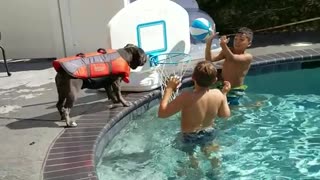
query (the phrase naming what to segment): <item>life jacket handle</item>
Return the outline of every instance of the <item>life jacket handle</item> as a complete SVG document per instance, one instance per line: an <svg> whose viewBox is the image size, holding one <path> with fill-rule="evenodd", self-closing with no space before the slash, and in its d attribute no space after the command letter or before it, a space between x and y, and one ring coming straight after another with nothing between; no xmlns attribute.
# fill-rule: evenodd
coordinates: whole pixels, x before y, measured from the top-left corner
<svg viewBox="0 0 320 180"><path fill-rule="evenodd" d="M101 48L97 49L97 52L102 54L106 54L107 53L105 49L104 48Z"/></svg>

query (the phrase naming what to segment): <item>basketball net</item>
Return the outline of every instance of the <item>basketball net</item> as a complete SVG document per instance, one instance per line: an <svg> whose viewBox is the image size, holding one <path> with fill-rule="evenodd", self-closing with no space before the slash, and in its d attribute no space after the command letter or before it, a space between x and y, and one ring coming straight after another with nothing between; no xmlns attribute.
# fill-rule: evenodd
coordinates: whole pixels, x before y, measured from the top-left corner
<svg viewBox="0 0 320 180"><path fill-rule="evenodd" d="M167 83L170 77L174 76L179 78L181 82L183 77L187 71L191 61L191 57L189 54L181 53L162 53L164 54L153 55L150 59L154 64L156 66L156 70L158 73L160 77L161 92L162 96L163 97L165 89L167 85ZM181 87L181 83L172 94L169 100L170 101L171 101L176 98L179 93L179 88Z"/></svg>

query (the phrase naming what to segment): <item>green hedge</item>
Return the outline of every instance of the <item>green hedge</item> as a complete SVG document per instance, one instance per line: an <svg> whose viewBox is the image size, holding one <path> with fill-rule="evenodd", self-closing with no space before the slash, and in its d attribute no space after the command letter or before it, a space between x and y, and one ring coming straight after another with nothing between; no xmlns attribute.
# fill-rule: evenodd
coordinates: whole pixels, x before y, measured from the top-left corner
<svg viewBox="0 0 320 180"><path fill-rule="evenodd" d="M320 17L320 0L197 0L201 10L206 11L215 21L218 31L224 33L232 33L241 26L246 26L254 30L262 29L299 21L317 17ZM320 30L320 20L281 29L277 29L282 31L285 30L295 31L308 30Z"/></svg>

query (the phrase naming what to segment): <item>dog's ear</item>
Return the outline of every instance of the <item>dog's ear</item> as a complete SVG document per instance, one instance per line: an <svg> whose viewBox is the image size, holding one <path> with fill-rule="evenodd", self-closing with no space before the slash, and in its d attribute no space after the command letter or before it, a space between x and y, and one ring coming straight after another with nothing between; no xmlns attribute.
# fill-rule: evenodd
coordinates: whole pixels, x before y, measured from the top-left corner
<svg viewBox="0 0 320 180"><path fill-rule="evenodd" d="M137 47L136 45L132 44L128 43L130 44L127 44L124 48Z"/></svg>

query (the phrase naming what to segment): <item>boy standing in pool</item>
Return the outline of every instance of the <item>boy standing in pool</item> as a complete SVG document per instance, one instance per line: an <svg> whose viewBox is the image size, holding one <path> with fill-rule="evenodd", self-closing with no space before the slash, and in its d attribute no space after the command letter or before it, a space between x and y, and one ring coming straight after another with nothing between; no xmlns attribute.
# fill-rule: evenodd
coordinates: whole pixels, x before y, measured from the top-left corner
<svg viewBox="0 0 320 180"><path fill-rule="evenodd" d="M225 36L221 36L220 41L220 45L222 49L220 53L216 55L211 54L211 47L212 41L215 36L214 33L206 39L205 58L208 61L214 62L219 61L224 59L222 67L222 81L230 81L232 90L227 94L229 104L234 105L238 105L239 103L238 101L240 97L244 95L244 91L248 87L243 84L245 77L248 72L253 56L245 51L251 45L253 37L253 33L251 29L244 27L239 29L234 38L233 47L229 48L227 45L230 39ZM219 82L215 87L221 89L221 85L219 88Z"/></svg>
<svg viewBox="0 0 320 180"><path fill-rule="evenodd" d="M214 119L217 117L230 117L230 110L228 105L226 96L231 87L229 82L225 81L222 90L214 89L209 89L209 86L217 81L217 72L213 64L207 60L197 63L194 69L192 79L194 82L194 89L191 91L187 91L183 92L172 101L170 103L169 100L171 95L176 89L180 82L179 78L171 77L168 82L158 110L158 117L163 118L169 117L181 111L181 123L182 141L184 142L183 151L186 151L189 155L194 168L199 164L194 156L194 148L199 144L204 153L209 152L215 137L215 133L213 128L214 124Z"/></svg>

